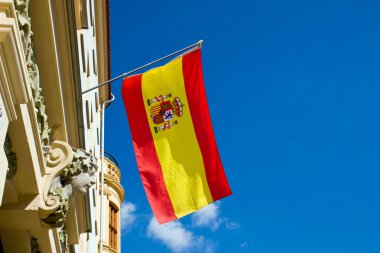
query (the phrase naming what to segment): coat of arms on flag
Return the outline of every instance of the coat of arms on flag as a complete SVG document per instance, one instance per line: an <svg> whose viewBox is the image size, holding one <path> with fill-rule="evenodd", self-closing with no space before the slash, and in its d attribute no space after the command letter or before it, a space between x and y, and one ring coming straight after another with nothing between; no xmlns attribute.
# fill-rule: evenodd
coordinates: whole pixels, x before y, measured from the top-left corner
<svg viewBox="0 0 380 253"><path fill-rule="evenodd" d="M182 107L185 106L181 102L180 97L175 97L172 101L168 100L172 97L170 93L166 95L161 95L152 99L147 99L147 105L150 106L150 116L153 121L157 126L154 127L154 132L157 133L160 131L163 131L179 123L175 118L182 117L183 113Z"/></svg>

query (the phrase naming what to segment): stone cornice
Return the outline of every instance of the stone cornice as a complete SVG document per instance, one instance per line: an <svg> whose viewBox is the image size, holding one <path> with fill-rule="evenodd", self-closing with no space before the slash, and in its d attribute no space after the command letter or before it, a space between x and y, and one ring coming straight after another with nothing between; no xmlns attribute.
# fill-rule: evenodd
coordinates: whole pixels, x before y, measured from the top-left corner
<svg viewBox="0 0 380 253"><path fill-rule="evenodd" d="M26 66L24 58L24 53L16 17L16 12L14 8L13 1L9 0L0 2L0 75L1 79L0 84L0 93L3 99L7 115L10 121L16 120L17 118L16 110L14 105L23 104L27 103L31 98L31 90L27 80Z"/></svg>

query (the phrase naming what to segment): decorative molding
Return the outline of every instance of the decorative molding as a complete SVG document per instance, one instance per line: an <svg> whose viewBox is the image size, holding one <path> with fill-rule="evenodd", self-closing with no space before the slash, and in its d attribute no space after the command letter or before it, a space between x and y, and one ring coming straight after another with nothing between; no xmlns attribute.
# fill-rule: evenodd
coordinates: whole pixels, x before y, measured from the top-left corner
<svg viewBox="0 0 380 253"><path fill-rule="evenodd" d="M63 181L67 181L80 174L84 172L87 173L91 173L91 176L94 176L95 170L94 172L94 168L97 168L97 159L88 152L85 151L81 149L74 149L76 148L72 149L75 151L72 163L67 167L63 170L62 177Z"/></svg>
<svg viewBox="0 0 380 253"><path fill-rule="evenodd" d="M52 143L50 151L47 155L47 163L46 174L43 179L43 190L41 200L39 206L39 212L41 220L49 227L62 227L66 218L69 206L69 198L73 197L77 194L85 194L91 185L95 183L95 172L97 168L96 162L96 158L84 150L71 148L67 143L60 141L56 141Z"/></svg>
<svg viewBox="0 0 380 253"><path fill-rule="evenodd" d="M112 162L108 160L107 168L107 172L110 176L115 178L116 180L120 181L120 179L121 177L119 168Z"/></svg>
<svg viewBox="0 0 380 253"><path fill-rule="evenodd" d="M68 235L67 230L65 226L62 226L64 227L58 229L58 234L61 247L61 252L64 253L70 252L69 249L68 239Z"/></svg>
<svg viewBox="0 0 380 253"><path fill-rule="evenodd" d="M8 180L12 179L15 175L17 171L17 157L16 153L12 151L12 144L8 134L7 134L5 139L4 146L4 150L7 158L8 164L8 168L7 172L6 177Z"/></svg>
<svg viewBox="0 0 380 253"><path fill-rule="evenodd" d="M27 68L28 77L28 81L31 88L35 107L35 113L37 118L39 130L41 141L43 145L50 145L50 134L51 130L48 123L48 117L46 113L46 108L44 102L44 98L41 93L43 88L40 88L40 82L38 65L37 65L33 49L33 33L31 27L31 19L29 16L29 0L14 0L17 16L18 23L22 42L25 55L25 59Z"/></svg>
<svg viewBox="0 0 380 253"><path fill-rule="evenodd" d="M110 176L107 174L104 175L105 183L107 184L108 188L112 188L117 194L117 196L120 200L121 203L124 199L125 195L124 189L120 183L119 181L115 180L115 178ZM108 193L111 194L111 192L112 191L108 190ZM107 191L107 189L105 186L105 191Z"/></svg>
<svg viewBox="0 0 380 253"><path fill-rule="evenodd" d="M117 253L119 252L111 247L112 246L107 245L103 245L104 252L109 253Z"/></svg>

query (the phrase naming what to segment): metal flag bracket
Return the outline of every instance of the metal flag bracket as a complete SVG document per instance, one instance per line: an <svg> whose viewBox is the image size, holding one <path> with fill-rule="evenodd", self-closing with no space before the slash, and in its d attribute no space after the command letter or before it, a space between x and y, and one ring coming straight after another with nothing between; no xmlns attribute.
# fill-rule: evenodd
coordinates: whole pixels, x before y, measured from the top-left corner
<svg viewBox="0 0 380 253"><path fill-rule="evenodd" d="M82 95L95 89L99 88L112 82L119 79L124 78L136 72L154 64L161 61L191 49L196 48L196 47L201 48L203 43L203 40L199 40L198 42L184 48L165 56L134 69L128 72L122 74L118 76L106 81L99 84L82 92Z"/></svg>

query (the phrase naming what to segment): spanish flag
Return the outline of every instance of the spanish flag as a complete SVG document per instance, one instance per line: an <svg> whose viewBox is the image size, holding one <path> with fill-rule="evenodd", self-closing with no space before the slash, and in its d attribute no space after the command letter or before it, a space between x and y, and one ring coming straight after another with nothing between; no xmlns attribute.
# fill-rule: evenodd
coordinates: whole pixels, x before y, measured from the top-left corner
<svg viewBox="0 0 380 253"><path fill-rule="evenodd" d="M150 70L144 73L126 78L123 82L122 92L131 132L135 154L141 179L151 207L156 218L160 224L168 222L191 213L219 199L232 194L222 166L213 132L204 86L201 62L201 55L200 48L187 53L163 66Z"/></svg>

